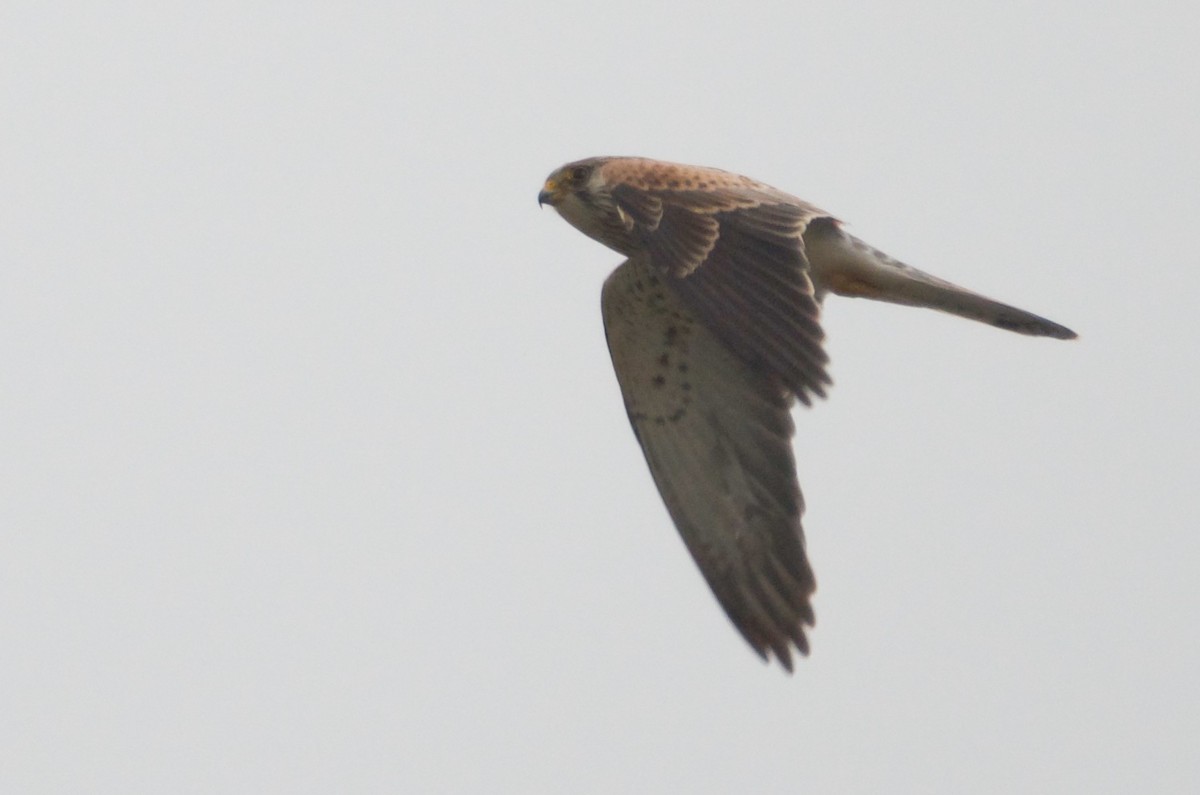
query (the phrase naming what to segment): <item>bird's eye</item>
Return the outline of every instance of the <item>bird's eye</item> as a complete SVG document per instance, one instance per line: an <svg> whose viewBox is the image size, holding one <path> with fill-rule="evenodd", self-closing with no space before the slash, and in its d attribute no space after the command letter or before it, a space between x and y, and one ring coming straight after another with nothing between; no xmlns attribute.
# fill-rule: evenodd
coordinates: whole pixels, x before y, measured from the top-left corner
<svg viewBox="0 0 1200 795"><path fill-rule="evenodd" d="M571 170L570 175L571 181L576 184L584 182L588 177L590 170L587 166L576 166Z"/></svg>

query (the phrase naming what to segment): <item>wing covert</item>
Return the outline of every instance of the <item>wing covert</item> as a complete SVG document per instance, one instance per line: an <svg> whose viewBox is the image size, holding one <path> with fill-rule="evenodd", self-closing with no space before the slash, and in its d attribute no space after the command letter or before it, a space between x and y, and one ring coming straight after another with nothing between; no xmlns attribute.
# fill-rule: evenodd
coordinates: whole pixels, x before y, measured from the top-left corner
<svg viewBox="0 0 1200 795"><path fill-rule="evenodd" d="M804 403L810 403L810 394L823 395L830 382L819 319L820 311L804 252L803 233L811 219L826 216L822 211L788 195L765 187L725 186L708 190L647 190L620 183L612 189L613 200L652 267L670 280L680 298L726 345L752 365L774 374Z"/></svg>

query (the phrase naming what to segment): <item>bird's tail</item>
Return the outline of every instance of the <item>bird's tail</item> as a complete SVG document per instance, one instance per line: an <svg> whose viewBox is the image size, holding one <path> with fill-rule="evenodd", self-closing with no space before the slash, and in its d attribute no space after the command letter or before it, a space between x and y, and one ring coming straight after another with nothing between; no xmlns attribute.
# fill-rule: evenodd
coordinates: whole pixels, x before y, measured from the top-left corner
<svg viewBox="0 0 1200 795"><path fill-rule="evenodd" d="M1040 316L991 299L906 265L832 225L812 227L803 237L817 287L843 296L862 297L894 303L935 309L1026 335L1071 339L1077 336L1072 330Z"/></svg>

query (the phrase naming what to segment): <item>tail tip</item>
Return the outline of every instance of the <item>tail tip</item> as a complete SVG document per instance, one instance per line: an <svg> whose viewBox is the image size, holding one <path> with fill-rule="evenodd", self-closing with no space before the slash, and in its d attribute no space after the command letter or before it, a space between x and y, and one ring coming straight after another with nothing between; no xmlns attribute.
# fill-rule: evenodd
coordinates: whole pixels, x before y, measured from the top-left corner
<svg viewBox="0 0 1200 795"><path fill-rule="evenodd" d="M1043 318L1035 318L1029 319L1017 319L999 318L994 323L997 327L1014 332L1032 336L1040 336L1066 340L1078 339L1078 334L1071 329Z"/></svg>

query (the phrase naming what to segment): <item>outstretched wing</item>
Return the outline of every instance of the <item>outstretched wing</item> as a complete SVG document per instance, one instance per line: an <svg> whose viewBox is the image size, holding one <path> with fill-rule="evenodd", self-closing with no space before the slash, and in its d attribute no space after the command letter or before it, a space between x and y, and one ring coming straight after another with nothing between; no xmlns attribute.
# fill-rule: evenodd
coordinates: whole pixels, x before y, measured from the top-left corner
<svg viewBox="0 0 1200 795"><path fill-rule="evenodd" d="M785 193L724 172L694 169L695 178L686 178L688 167L656 164L666 171L656 180L648 179L645 162L637 163L638 171L622 180L622 160L605 166L613 170L611 195L619 214L655 271L668 280L687 306L732 350L754 366L774 374L806 405L811 393L823 397L830 382L817 301L804 252L803 233L811 220L828 214ZM673 184L693 187L662 187Z"/></svg>
<svg viewBox="0 0 1200 795"><path fill-rule="evenodd" d="M771 652L789 672L792 668L790 644L806 655L809 645L803 629L814 621L810 598L816 584L805 554L800 518L803 507L790 440L795 430L789 413L790 391L778 378L732 353L675 291L660 268L641 255L624 263L606 281L601 299L606 336L628 415L661 495L685 543L724 610L747 641L765 660Z"/></svg>

